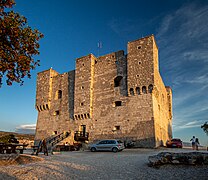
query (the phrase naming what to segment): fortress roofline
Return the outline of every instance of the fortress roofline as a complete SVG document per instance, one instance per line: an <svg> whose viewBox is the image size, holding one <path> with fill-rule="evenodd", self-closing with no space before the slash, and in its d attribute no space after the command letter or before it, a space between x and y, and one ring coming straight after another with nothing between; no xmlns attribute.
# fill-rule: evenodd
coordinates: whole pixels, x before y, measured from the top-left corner
<svg viewBox="0 0 208 180"><path fill-rule="evenodd" d="M56 70L52 69L52 67L48 69L37 73L37 74L44 73L44 72L51 71L51 70L54 71L59 74Z"/></svg>
<svg viewBox="0 0 208 180"><path fill-rule="evenodd" d="M128 44L134 42L135 42L139 40L146 39L152 37L155 43L157 48L158 48L155 38L154 34L153 34L146 36L132 41L129 41Z"/></svg>
<svg viewBox="0 0 208 180"><path fill-rule="evenodd" d="M78 58L75 59L77 60L82 59L82 58L90 56L88 57L91 57L92 56L97 59L97 58L94 54L90 53L90 54L82 56Z"/></svg>
<svg viewBox="0 0 208 180"><path fill-rule="evenodd" d="M112 54L114 54L122 51L123 53L124 51L125 50L120 50L118 51L113 52L97 57L99 58L111 55Z"/></svg>

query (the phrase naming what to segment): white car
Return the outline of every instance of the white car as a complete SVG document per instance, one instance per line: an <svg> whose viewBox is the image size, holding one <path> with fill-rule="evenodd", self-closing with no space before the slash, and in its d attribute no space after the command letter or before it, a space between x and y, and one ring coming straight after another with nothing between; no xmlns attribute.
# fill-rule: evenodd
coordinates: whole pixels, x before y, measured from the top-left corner
<svg viewBox="0 0 208 180"><path fill-rule="evenodd" d="M125 148L124 143L120 140L113 139L110 139L106 140L101 140L96 143L89 146L89 147L92 152L99 151L109 151L116 152L121 151Z"/></svg>

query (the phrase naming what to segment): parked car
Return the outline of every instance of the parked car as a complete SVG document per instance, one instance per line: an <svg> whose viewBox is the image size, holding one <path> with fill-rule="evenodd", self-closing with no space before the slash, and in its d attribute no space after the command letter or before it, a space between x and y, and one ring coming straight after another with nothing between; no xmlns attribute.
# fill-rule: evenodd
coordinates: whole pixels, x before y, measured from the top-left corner
<svg viewBox="0 0 208 180"><path fill-rule="evenodd" d="M169 140L166 142L166 147L174 148L174 147L178 148L182 148L183 147L183 143L182 143L181 139L175 139L177 138Z"/></svg>
<svg viewBox="0 0 208 180"><path fill-rule="evenodd" d="M94 144L91 144L89 147L92 152L99 151L109 151L116 152L121 151L125 148L124 143L120 140L112 139L108 139L110 140L101 140Z"/></svg>

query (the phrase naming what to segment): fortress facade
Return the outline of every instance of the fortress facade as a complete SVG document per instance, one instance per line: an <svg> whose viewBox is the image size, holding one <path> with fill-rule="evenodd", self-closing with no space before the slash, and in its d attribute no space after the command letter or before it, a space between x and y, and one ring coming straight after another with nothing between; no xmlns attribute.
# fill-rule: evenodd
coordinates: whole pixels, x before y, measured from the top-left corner
<svg viewBox="0 0 208 180"><path fill-rule="evenodd" d="M96 57L92 54L76 59L76 69L67 73L61 74L51 69L38 73L37 78L36 101L36 108L38 112L38 116L35 139L40 139L51 136L53 134L58 134L65 131L70 132L70 135L65 141L72 143L78 141L92 141L102 139L108 139L117 138L128 141L134 141L137 147L157 147L172 137L172 92L170 87L166 87L163 82L159 72L158 51L154 36L153 35L133 41L127 43L127 55L122 51L114 52L100 57Z"/></svg>

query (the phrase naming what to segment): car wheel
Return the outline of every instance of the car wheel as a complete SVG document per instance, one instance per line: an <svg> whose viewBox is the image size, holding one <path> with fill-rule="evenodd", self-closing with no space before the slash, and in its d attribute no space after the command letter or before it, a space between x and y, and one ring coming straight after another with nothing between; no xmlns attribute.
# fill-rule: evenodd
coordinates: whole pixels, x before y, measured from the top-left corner
<svg viewBox="0 0 208 180"><path fill-rule="evenodd" d="M93 146L91 149L91 152L95 152L96 150L95 146L94 148Z"/></svg>
<svg viewBox="0 0 208 180"><path fill-rule="evenodd" d="M118 152L118 148L115 147L111 150L115 153Z"/></svg>

